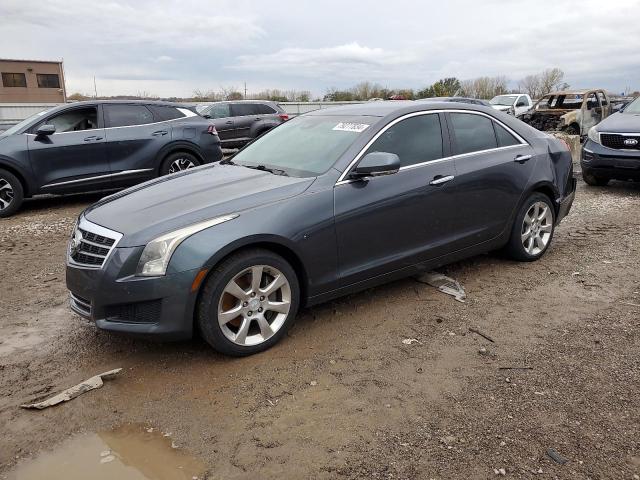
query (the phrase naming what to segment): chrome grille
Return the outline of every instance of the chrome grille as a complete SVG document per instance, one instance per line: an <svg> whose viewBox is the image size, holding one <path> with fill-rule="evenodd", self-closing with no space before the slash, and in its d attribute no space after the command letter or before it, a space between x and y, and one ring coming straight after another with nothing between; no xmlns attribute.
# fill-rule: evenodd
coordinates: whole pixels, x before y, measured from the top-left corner
<svg viewBox="0 0 640 480"><path fill-rule="evenodd" d="M601 142L603 146L615 149L633 149L635 150L640 149L640 134L626 134L604 133L600 133Z"/></svg>
<svg viewBox="0 0 640 480"><path fill-rule="evenodd" d="M120 239L122 238L122 234L105 228L87 221L84 217L81 217L74 231L69 243L68 254L68 258L69 264L77 267L98 269L102 267Z"/></svg>

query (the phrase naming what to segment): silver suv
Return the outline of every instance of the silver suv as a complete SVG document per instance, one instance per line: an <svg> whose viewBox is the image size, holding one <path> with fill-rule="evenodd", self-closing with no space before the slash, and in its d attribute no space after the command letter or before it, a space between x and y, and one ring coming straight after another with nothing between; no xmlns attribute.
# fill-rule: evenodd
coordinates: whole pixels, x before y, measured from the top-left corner
<svg viewBox="0 0 640 480"><path fill-rule="evenodd" d="M239 148L271 129L286 121L289 117L281 106L272 101L250 100L243 100L239 101L226 101L207 104L198 109L200 115L206 118L212 119L218 132L223 148Z"/></svg>

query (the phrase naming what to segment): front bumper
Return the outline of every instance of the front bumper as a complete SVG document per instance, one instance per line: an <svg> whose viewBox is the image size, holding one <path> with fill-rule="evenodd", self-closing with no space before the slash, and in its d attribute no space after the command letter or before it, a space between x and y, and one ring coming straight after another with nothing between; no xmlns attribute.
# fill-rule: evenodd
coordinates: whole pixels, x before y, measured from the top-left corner
<svg viewBox="0 0 640 480"><path fill-rule="evenodd" d="M583 145L581 156L581 167L596 176L620 180L640 180L640 150L634 150L614 149L603 146L590 140Z"/></svg>
<svg viewBox="0 0 640 480"><path fill-rule="evenodd" d="M197 294L191 291L191 286L199 269L186 271L160 277L137 277L129 275L122 276L123 272L132 271L140 255L142 247L116 248L107 264L101 269L92 269L80 268L68 264L66 270L66 282L70 295L70 307L76 313L95 322L98 328L109 331L120 332L164 340L178 340L190 338L193 332L193 314Z"/></svg>

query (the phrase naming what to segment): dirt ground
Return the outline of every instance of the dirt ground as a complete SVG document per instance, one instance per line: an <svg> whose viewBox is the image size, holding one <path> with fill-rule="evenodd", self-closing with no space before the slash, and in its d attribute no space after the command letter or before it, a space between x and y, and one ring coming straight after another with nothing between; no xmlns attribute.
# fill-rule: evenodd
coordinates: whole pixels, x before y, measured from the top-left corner
<svg viewBox="0 0 640 480"><path fill-rule="evenodd" d="M99 194L30 201L18 216L0 221L0 428L0 478L21 460L49 449L77 433L100 431L128 424L144 424L171 432L176 443L207 464L207 478L226 479L286 478L459 479L514 478L597 479L639 479L640 468L640 186L615 182L605 188L588 187L580 181L574 209L558 229L547 256L535 263L520 264L487 254L442 269L463 284L469 297L464 304L410 278L304 311L286 339L268 352L245 359L225 358L213 352L200 340L164 345L105 333L68 311L64 276L65 245L75 216ZM22 410L18 405L58 391L101 372L123 366L120 376L99 389L56 407L41 411ZM546 453L551 447L569 462L556 464ZM468 330L471 326L490 336L495 344ZM409 337L419 340L408 345L401 341Z"/></svg>

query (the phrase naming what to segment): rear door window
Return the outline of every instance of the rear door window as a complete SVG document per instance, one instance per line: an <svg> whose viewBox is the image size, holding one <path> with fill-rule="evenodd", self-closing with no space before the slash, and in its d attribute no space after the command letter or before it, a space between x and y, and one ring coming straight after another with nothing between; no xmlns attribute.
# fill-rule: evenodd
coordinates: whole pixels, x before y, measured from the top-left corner
<svg viewBox="0 0 640 480"><path fill-rule="evenodd" d="M456 154L462 154L469 153L497 148L497 142L492 120L481 115L462 113L451 113L450 117L456 145Z"/></svg>
<svg viewBox="0 0 640 480"><path fill-rule="evenodd" d="M499 147L503 147L507 146L518 145L521 143L507 130L496 122L494 122L494 126L498 144Z"/></svg>
<svg viewBox="0 0 640 480"><path fill-rule="evenodd" d="M443 144L441 124L438 114L428 114L411 117L401 121L386 130L367 150L366 154L373 152L385 152L397 154L403 167L418 164L443 157Z"/></svg>
<svg viewBox="0 0 640 480"><path fill-rule="evenodd" d="M163 121L176 119L185 117L185 114L181 112L178 108L170 106L160 105L150 105L149 107L153 113L155 117Z"/></svg>
<svg viewBox="0 0 640 480"><path fill-rule="evenodd" d="M243 116L256 115L262 113L258 110L261 105L256 104L244 103L239 103L237 104L231 104L231 110L232 116L236 117L239 116Z"/></svg>
<svg viewBox="0 0 640 480"><path fill-rule="evenodd" d="M262 114L274 114L278 112L275 109L270 106L266 104L257 104L255 105L257 113Z"/></svg>
<svg viewBox="0 0 640 480"><path fill-rule="evenodd" d="M154 117L150 110L145 105L107 104L103 106L105 114L106 127L117 127L141 125L152 123L154 122Z"/></svg>

